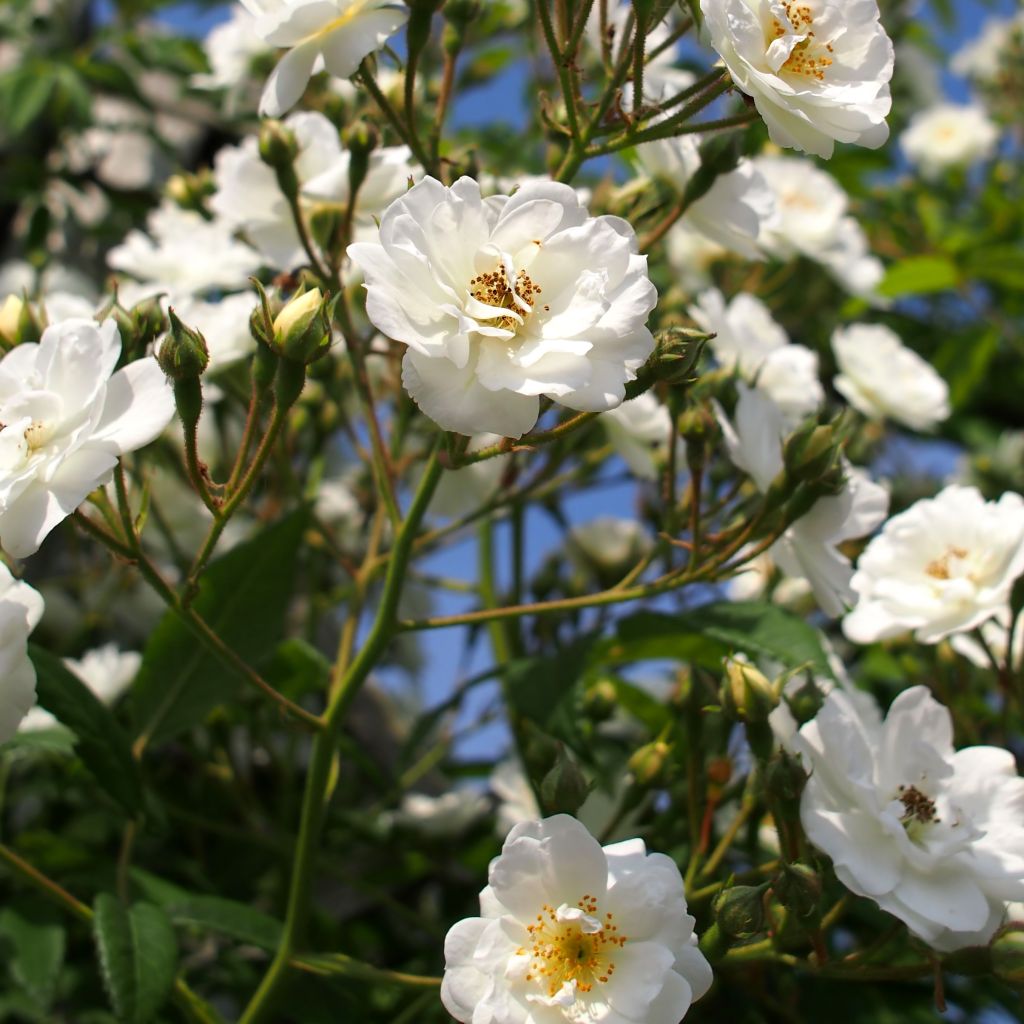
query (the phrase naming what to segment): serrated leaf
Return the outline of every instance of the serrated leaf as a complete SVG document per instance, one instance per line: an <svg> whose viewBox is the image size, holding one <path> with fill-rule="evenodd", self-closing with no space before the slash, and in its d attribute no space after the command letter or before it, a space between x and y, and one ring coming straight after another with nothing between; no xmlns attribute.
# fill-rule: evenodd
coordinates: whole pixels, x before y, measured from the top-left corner
<svg viewBox="0 0 1024 1024"><path fill-rule="evenodd" d="M295 580L298 553L309 512L303 507L213 562L202 578L200 593L192 606L221 640L251 664L257 664L274 650L281 636ZM132 709L137 733L155 741L166 740L202 722L213 708L234 698L242 684L241 676L230 670L196 638L177 616L169 611L158 625L144 649L142 665L132 691Z"/></svg>
<svg viewBox="0 0 1024 1024"><path fill-rule="evenodd" d="M29 645L29 653L37 673L37 696L39 704L51 713L76 736L75 751L106 792L130 814L137 817L143 805L143 789L137 763L132 756L128 737L112 713L77 676L70 672L59 658L34 645Z"/></svg>
<svg viewBox="0 0 1024 1024"><path fill-rule="evenodd" d="M9 906L0 911L0 934L6 937L12 948L12 954L8 959L8 968L11 978L31 999L38 1009L45 1013L49 1010L56 994L57 983L64 961L66 945L66 932L59 920L47 913L45 908Z"/></svg>
<svg viewBox="0 0 1024 1024"><path fill-rule="evenodd" d="M115 1014L125 1024L147 1024L159 1010L169 995L176 974L178 954L173 928L165 912L154 904L138 903L129 908L110 893L100 893L94 904L93 932L103 981Z"/></svg>

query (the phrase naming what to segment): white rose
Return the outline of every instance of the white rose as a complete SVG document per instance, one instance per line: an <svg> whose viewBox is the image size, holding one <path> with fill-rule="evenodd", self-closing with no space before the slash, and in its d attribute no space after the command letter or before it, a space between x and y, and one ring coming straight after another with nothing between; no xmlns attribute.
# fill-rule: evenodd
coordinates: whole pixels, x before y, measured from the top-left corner
<svg viewBox="0 0 1024 1024"><path fill-rule="evenodd" d="M855 894L874 900L881 908L899 918L921 939L941 951L987 942L1004 917L1006 901L1024 899L1024 832L1020 809L1024 803L1024 780L1019 779L1013 754L999 748L979 746L954 751L951 715L920 685L903 692L894 701L883 724L863 718L844 691L832 690L817 716L802 727L794 742L811 773L801 799L801 821L811 843L831 857L838 879Z"/></svg>
<svg viewBox="0 0 1024 1024"><path fill-rule="evenodd" d="M260 114L276 118L288 111L300 98L312 74L321 69L338 78L348 78L355 74L364 58L384 45L385 41L406 22L409 12L405 4L394 0L242 0L243 5L256 19L254 30L257 36L272 46L288 49L275 68L265 86L260 104Z"/></svg>
<svg viewBox="0 0 1024 1024"><path fill-rule="evenodd" d="M884 518L888 507L888 493L860 471L847 466L847 480L840 495L821 497L808 512L789 527L771 549L772 559L787 576L807 579L823 612L834 617L841 614L855 596L850 584L853 573L849 560L838 548L844 541L864 536L876 528ZM783 413L765 393L740 383L733 426L719 408L718 416L727 449L734 464L749 474L760 491L764 494L783 467L783 444L787 431Z"/></svg>
<svg viewBox="0 0 1024 1024"><path fill-rule="evenodd" d="M986 502L976 487L949 486L934 498L921 500L902 513L890 519L861 555L852 585L859 598L855 608L844 620L843 630L852 641L865 644L911 631L920 643L935 643L953 633L967 632L1003 611L1014 582L1024 571L1024 498L1009 491L997 502Z"/></svg>
<svg viewBox="0 0 1024 1024"><path fill-rule="evenodd" d="M644 325L657 297L630 225L614 216L590 217L570 187L556 183L529 183L510 197L496 196L483 200L477 182L463 177L450 188L427 177L388 207L382 218L378 242L352 244L347 252L367 277L367 316L383 334L409 346L403 364L403 383L422 410L445 429L469 435L483 431L518 438L537 422L541 394L580 411L605 411L622 403L625 386L653 350L653 337Z"/></svg>
<svg viewBox="0 0 1024 1024"><path fill-rule="evenodd" d="M447 1011L459 1022L488 1020L492 1024L555 1024L559 1022L628 1020L654 1024L677 1024L712 983L711 969L698 948L678 866L665 855L647 853L643 840L635 839L602 847L576 819L561 815L517 825L507 837L500 856L491 861L488 886L480 893L481 916L460 921L448 933L445 944L446 967L440 995Z"/></svg>
<svg viewBox="0 0 1024 1024"><path fill-rule="evenodd" d="M19 559L35 552L49 532L82 503L89 493L108 479L120 456L145 445L158 436L174 414L173 394L154 358L148 357L131 363L113 374L122 347L117 328L112 319L98 325L93 320L73 319L48 326L38 344L20 344L0 360L0 524L0 546Z"/></svg>
<svg viewBox="0 0 1024 1024"><path fill-rule="evenodd" d="M835 388L857 409L870 418L890 418L917 430L930 430L950 415L948 386L931 365L903 344L895 332L883 325L857 324L834 331L832 345L840 372L833 380Z"/></svg>
<svg viewBox="0 0 1024 1024"><path fill-rule="evenodd" d="M900 146L910 163L919 168L924 178L935 179L950 167L964 167L987 159L995 153L1000 131L981 106L942 103L914 114L907 128L899 137Z"/></svg>
<svg viewBox="0 0 1024 1024"><path fill-rule="evenodd" d="M874 148L882 146L889 136L885 119L892 105L889 86L894 64L894 48L879 20L878 0L700 0L712 45L722 58L736 86L753 99L775 145L798 149L827 159L832 156L835 140Z"/></svg>
<svg viewBox="0 0 1024 1024"><path fill-rule="evenodd" d="M5 565L0 561L0 744L12 738L23 720L35 703L36 672L27 654L27 639L43 614L43 597L28 584L15 579Z"/></svg>

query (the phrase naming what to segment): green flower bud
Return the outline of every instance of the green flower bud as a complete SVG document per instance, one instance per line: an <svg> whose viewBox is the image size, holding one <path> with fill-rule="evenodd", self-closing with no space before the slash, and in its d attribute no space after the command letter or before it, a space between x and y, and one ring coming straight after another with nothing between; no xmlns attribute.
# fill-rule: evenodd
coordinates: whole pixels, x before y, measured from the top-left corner
<svg viewBox="0 0 1024 1024"><path fill-rule="evenodd" d="M715 900L713 907L716 922L722 933L733 938L743 939L762 933L766 927L767 919L763 896L769 887L769 882L758 886L734 886L723 891Z"/></svg>
<svg viewBox="0 0 1024 1024"><path fill-rule="evenodd" d="M831 475L834 469L841 466L841 450L833 425L818 425L810 419L788 438L784 446L783 456L786 472L791 481L816 483Z"/></svg>
<svg viewBox="0 0 1024 1024"><path fill-rule="evenodd" d="M299 149L294 133L278 120L265 120L261 127L258 142L258 149L261 159L273 169L279 186L286 198L293 201L297 198L299 190L299 182L294 165Z"/></svg>
<svg viewBox="0 0 1024 1024"><path fill-rule="evenodd" d="M326 299L317 287L309 291L297 293L281 310L274 319L272 326L274 348L287 360L307 364L319 358L326 353L331 341L331 320L336 299Z"/></svg>
<svg viewBox="0 0 1024 1024"><path fill-rule="evenodd" d="M617 693L614 682L610 679L600 679L588 687L584 697L584 709L588 718L595 722L605 721L613 714L617 706Z"/></svg>
<svg viewBox="0 0 1024 1024"><path fill-rule="evenodd" d="M554 814L558 813L575 814L586 799L590 789L590 784L575 761L568 753L562 744L558 744L558 749L554 764L540 782L539 793L545 814Z"/></svg>
<svg viewBox="0 0 1024 1024"><path fill-rule="evenodd" d="M170 330L160 347L156 357L160 367L169 378L174 381L200 377L207 368L209 361L209 351L204 337L201 332L184 324L175 313L172 307L168 311Z"/></svg>
<svg viewBox="0 0 1024 1024"><path fill-rule="evenodd" d="M661 740L656 740L641 747L628 759L627 768L634 778L638 786L645 788L655 787L664 783L667 770L669 768L672 749L669 744Z"/></svg>
<svg viewBox="0 0 1024 1024"><path fill-rule="evenodd" d="M712 335L680 326L673 326L658 332L656 339L657 378L673 385L680 385L690 383L706 343Z"/></svg>
<svg viewBox="0 0 1024 1024"><path fill-rule="evenodd" d="M214 193L216 187L211 173L207 170L199 173L182 172L169 177L164 189L166 195L180 207L202 213L205 208L204 204L206 199Z"/></svg>
<svg viewBox="0 0 1024 1024"><path fill-rule="evenodd" d="M1013 923L999 931L990 944L990 948L993 974L1003 981L1016 986L1024 984L1024 925Z"/></svg>
<svg viewBox="0 0 1024 1024"><path fill-rule="evenodd" d="M360 119L347 128L343 135L343 143L350 153L349 174L349 188L350 202L354 202L367 173L371 154L379 144L380 138L378 129L371 123Z"/></svg>
<svg viewBox="0 0 1024 1024"><path fill-rule="evenodd" d="M21 297L10 293L0 308L0 340L8 347L28 342L37 342L42 335L43 325L40 317L27 300L27 296Z"/></svg>
<svg viewBox="0 0 1024 1024"><path fill-rule="evenodd" d="M775 753L766 767L765 788L772 801L773 811L777 816L782 809L787 820L796 821L799 817L799 801L808 776L799 758L783 750Z"/></svg>
<svg viewBox="0 0 1024 1024"><path fill-rule="evenodd" d="M771 711L778 706L779 698L775 686L751 663L728 657L725 662L725 677L722 689L722 704L727 714L739 720L750 723L765 723Z"/></svg>
<svg viewBox="0 0 1024 1024"><path fill-rule="evenodd" d="M780 904L792 912L805 924L815 924L820 920L821 910L822 883L820 877L808 866L801 864L784 864L781 873L772 880L771 887Z"/></svg>
<svg viewBox="0 0 1024 1024"><path fill-rule="evenodd" d="M167 317L164 313L159 296L152 296L133 306L130 311L130 315L133 328L133 341L138 350L145 350L160 335L167 331L170 325Z"/></svg>

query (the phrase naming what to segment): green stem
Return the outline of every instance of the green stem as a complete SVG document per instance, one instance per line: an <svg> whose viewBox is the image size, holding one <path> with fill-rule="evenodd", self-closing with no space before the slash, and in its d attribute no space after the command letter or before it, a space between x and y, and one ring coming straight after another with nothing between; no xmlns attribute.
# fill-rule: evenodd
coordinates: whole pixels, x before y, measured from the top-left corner
<svg viewBox="0 0 1024 1024"><path fill-rule="evenodd" d="M379 87L365 61L356 76L359 81L368 91L381 111L403 142L407 144L417 160L426 170L430 171L434 168L429 156L423 148L417 135L410 135L401 117Z"/></svg>
<svg viewBox="0 0 1024 1024"><path fill-rule="evenodd" d="M398 605L417 530L440 478L442 471L436 444L405 519L395 539L376 617L364 644L334 690L323 720L325 728L315 738L307 776L289 891L287 912L281 940L271 965L238 1024L254 1024L269 1020L279 991L305 930L316 850L325 817L328 785L338 736L349 706L396 631Z"/></svg>
<svg viewBox="0 0 1024 1024"><path fill-rule="evenodd" d="M537 0L536 9L539 13L543 34L558 76L566 111L566 119L574 144L580 137L580 128L573 85L566 61L558 45L551 16L548 0Z"/></svg>

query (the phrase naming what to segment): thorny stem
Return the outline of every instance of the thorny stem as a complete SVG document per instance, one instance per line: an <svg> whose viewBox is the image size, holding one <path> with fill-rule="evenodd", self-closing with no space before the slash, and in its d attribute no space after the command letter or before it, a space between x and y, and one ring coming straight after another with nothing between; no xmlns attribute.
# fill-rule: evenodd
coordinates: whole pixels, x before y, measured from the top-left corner
<svg viewBox="0 0 1024 1024"><path fill-rule="evenodd" d="M424 150L417 134L410 134L398 113L378 85L368 67L365 61L356 76L361 84L366 88L383 114L404 143L407 144L418 162L431 174L436 169L435 164Z"/></svg>
<svg viewBox="0 0 1024 1024"><path fill-rule="evenodd" d="M560 49L556 38L548 0L538 0L535 7L539 15L543 34L558 76L562 94L566 109L566 119L573 141L579 137L580 131L575 92L565 57Z"/></svg>

